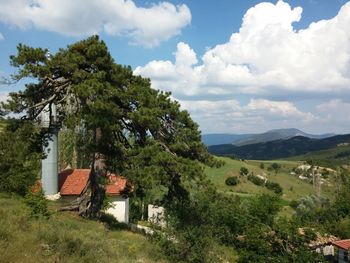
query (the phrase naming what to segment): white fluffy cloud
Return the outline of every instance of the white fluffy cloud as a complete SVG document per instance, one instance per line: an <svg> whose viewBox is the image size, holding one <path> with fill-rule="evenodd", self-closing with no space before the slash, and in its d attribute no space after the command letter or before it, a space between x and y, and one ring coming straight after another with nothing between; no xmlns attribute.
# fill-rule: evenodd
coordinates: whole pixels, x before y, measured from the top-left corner
<svg viewBox="0 0 350 263"><path fill-rule="evenodd" d="M191 13L189 9L186 5L175 6L167 2L162 2L146 7L139 7L131 0L30 0L0 0L0 20L6 24L24 29L33 26L37 28L72 36L90 35L100 32L105 32L112 35L120 35L125 34L132 38L134 43L150 47L159 45L160 42L167 40L173 36L179 34L183 28L191 22Z"/></svg>
<svg viewBox="0 0 350 263"><path fill-rule="evenodd" d="M272 95L314 94L323 95L332 94L350 94L350 2L347 2L333 19L314 22L305 29L297 31L293 28L293 24L301 19L302 11L300 7L293 8L287 3L280 0L275 4L264 2L249 9L245 15L239 32L233 33L227 43L218 45L206 51L199 65L194 51L186 43L178 43L175 62L167 61L152 61L142 67L136 67L135 73L150 77L155 87L164 90L170 90L177 96L204 94L250 94L267 96Z"/></svg>
<svg viewBox="0 0 350 263"><path fill-rule="evenodd" d="M320 117L321 122L320 123L327 127L331 129L336 129L340 131L340 133L349 133L350 113L350 103L344 101L340 99L333 99L323 103L317 106L317 110L321 118Z"/></svg>
<svg viewBox="0 0 350 263"><path fill-rule="evenodd" d="M8 98L8 93L0 92L0 102L5 102Z"/></svg>
<svg viewBox="0 0 350 263"><path fill-rule="evenodd" d="M263 99L251 99L246 105L242 105L238 100L222 100L218 101L200 100L182 100L180 101L182 108L188 110L193 118L199 123L204 133L223 132L262 132L277 127L281 128L300 127L300 124L308 126L318 121L318 120L312 113L299 110L294 104L286 101L274 101Z"/></svg>
<svg viewBox="0 0 350 263"><path fill-rule="evenodd" d="M252 99L248 105L247 104L247 109L252 112L263 115L268 116L275 119L282 120L289 120L294 119L303 122L309 122L313 120L315 116L309 112L303 112L298 110L296 106L290 102L286 101L272 101L264 99Z"/></svg>

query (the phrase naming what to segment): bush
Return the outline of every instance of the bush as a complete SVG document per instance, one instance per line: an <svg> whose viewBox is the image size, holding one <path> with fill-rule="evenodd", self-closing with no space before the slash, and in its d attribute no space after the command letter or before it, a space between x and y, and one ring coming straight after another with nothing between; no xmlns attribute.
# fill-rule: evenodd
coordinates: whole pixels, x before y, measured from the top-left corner
<svg viewBox="0 0 350 263"><path fill-rule="evenodd" d="M296 210L299 204L300 203L296 200L291 200L289 204L289 206L295 210Z"/></svg>
<svg viewBox="0 0 350 263"><path fill-rule="evenodd" d="M48 209L48 201L46 200L42 191L40 191L35 193L29 192L25 197L25 203L29 206L30 210L30 215L35 218L44 217L44 218L48 218L50 217L50 213Z"/></svg>
<svg viewBox="0 0 350 263"><path fill-rule="evenodd" d="M239 182L238 178L234 176L230 176L232 177L228 177L225 181L225 184L229 186L234 186L238 184Z"/></svg>
<svg viewBox="0 0 350 263"><path fill-rule="evenodd" d="M240 170L240 175L244 176L248 175L249 171L246 167L241 167Z"/></svg>
<svg viewBox="0 0 350 263"><path fill-rule="evenodd" d="M114 216L110 214L104 213L102 213L99 219L100 219L101 222L105 223L106 228L111 230L115 230L128 229L128 225L124 223L118 222Z"/></svg>
<svg viewBox="0 0 350 263"><path fill-rule="evenodd" d="M31 123L23 123L20 128L12 126L20 125L17 123L11 123L5 129L0 132L0 192L15 193L24 196L27 192L28 188L32 186L37 179L37 176L40 169L41 154L37 152L33 148L36 141L36 133L35 126Z"/></svg>
<svg viewBox="0 0 350 263"><path fill-rule="evenodd" d="M265 185L267 189L268 188L270 190L274 191L274 193L279 194L281 194L283 190L281 186L277 183L275 182L267 181Z"/></svg>
<svg viewBox="0 0 350 263"><path fill-rule="evenodd" d="M255 184L255 185L262 186L265 184L265 181L262 179L252 174L251 173L248 177L248 180Z"/></svg>

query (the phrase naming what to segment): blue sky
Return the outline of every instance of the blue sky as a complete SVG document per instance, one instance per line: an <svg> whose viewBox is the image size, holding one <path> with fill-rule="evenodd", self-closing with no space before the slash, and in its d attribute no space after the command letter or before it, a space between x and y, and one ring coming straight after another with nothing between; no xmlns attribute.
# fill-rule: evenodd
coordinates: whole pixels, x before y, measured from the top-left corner
<svg viewBox="0 0 350 263"><path fill-rule="evenodd" d="M283 1L231 0L206 1L190 0L159 1L87 0L0 0L0 76L9 76L13 70L9 65L9 55L14 54L18 43L49 48L53 54L58 49L97 32L107 44L113 56L118 63L131 65L135 73L150 78L154 88L171 91L175 100L179 100L183 108L189 111L204 133L229 133L262 132L269 129L295 127L308 132L319 133L329 132L350 133L350 2L346 0L287 0ZM23 82L13 86L0 86L0 99L5 99L8 92L23 88Z"/></svg>

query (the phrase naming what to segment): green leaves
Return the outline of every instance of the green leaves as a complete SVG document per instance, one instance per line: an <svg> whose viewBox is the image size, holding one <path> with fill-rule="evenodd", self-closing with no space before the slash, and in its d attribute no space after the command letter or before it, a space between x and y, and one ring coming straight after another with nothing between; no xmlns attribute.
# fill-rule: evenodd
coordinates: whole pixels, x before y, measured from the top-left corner
<svg viewBox="0 0 350 263"><path fill-rule="evenodd" d="M7 192L13 192L21 195L25 195L29 187L33 185L38 178L38 174L40 170L41 151L41 147L36 147L38 144L41 146L41 141L38 133L32 123L25 122L18 126L18 123L10 123L0 134L0 191Z"/></svg>

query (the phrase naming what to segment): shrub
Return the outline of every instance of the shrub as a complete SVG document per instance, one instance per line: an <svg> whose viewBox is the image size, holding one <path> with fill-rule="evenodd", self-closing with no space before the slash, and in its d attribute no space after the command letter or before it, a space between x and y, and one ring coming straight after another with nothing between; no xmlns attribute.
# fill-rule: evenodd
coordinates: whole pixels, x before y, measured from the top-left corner
<svg viewBox="0 0 350 263"><path fill-rule="evenodd" d="M232 177L228 177L225 181L225 184L229 186L234 186L238 184L239 182L238 178L234 176L230 176Z"/></svg>
<svg viewBox="0 0 350 263"><path fill-rule="evenodd" d="M274 170L275 174L276 176L277 174L281 168L281 165L277 163L272 163L271 165L271 169Z"/></svg>
<svg viewBox="0 0 350 263"><path fill-rule="evenodd" d="M297 206L298 208L299 202L296 200L291 200L289 204L289 206L295 210L296 210Z"/></svg>
<svg viewBox="0 0 350 263"><path fill-rule="evenodd" d="M251 173L248 177L248 180L255 184L255 185L262 186L264 185L265 181L262 179L252 174Z"/></svg>
<svg viewBox="0 0 350 263"><path fill-rule="evenodd" d="M244 176L248 175L249 171L246 167L241 167L240 170L240 175Z"/></svg>
<svg viewBox="0 0 350 263"><path fill-rule="evenodd" d="M265 185L267 189L268 188L270 190L274 191L274 193L279 194L281 194L283 190L281 186L277 183L275 182L267 181Z"/></svg>
<svg viewBox="0 0 350 263"><path fill-rule="evenodd" d="M36 134L35 126L31 123L23 123L20 128L15 126L20 124L16 122L11 122L6 128L0 132L0 192L16 193L22 196L26 194L28 188L34 184L37 178L37 175L40 170L40 166L41 154L37 152L33 148L36 143Z"/></svg>
<svg viewBox="0 0 350 263"><path fill-rule="evenodd" d="M46 200L42 191L41 191L34 193L30 192L26 194L25 199L25 203L29 206L30 210L30 215L35 218L44 217L44 218L48 218L50 217L50 213L48 209L48 201Z"/></svg>

